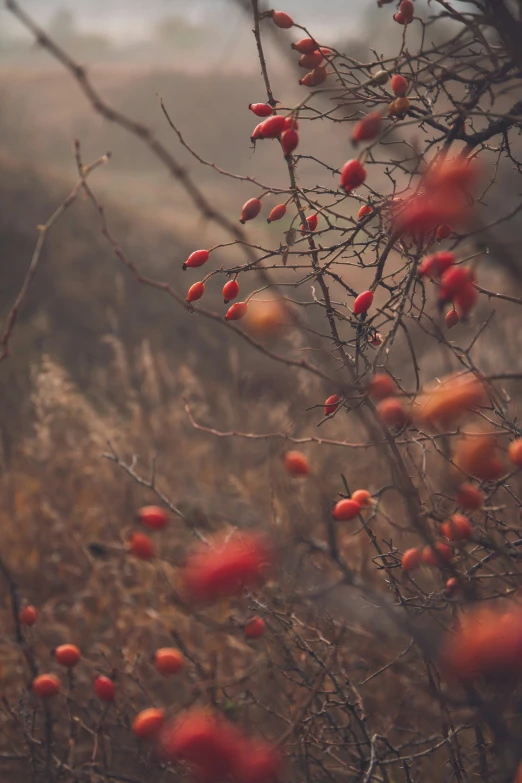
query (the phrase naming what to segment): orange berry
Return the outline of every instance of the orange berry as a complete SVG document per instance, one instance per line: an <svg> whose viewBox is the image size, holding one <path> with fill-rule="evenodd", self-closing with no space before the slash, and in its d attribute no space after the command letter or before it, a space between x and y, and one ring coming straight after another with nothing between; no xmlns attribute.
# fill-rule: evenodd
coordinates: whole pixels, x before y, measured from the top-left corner
<svg viewBox="0 0 522 783"><path fill-rule="evenodd" d="M454 514L450 519L444 522L441 526L441 534L452 541L456 541L465 540L469 538L472 532L472 528L468 519L464 516L460 514Z"/></svg>
<svg viewBox="0 0 522 783"><path fill-rule="evenodd" d="M517 467L522 467L522 437L513 441L509 444L508 451L508 456L511 463Z"/></svg>
<svg viewBox="0 0 522 783"><path fill-rule="evenodd" d="M279 11L273 11L271 16L272 20L279 28L284 29L290 29L294 24L293 20L287 13Z"/></svg>
<svg viewBox="0 0 522 783"><path fill-rule="evenodd" d="M383 423L390 427L401 428L407 424L410 420L409 414L405 409L401 401L395 398L389 397L382 400L377 404L376 409L379 416Z"/></svg>
<svg viewBox="0 0 522 783"><path fill-rule="evenodd" d="M296 50L299 54L309 54L317 50L317 46L315 42L312 38L304 38L295 43L291 43L291 48Z"/></svg>
<svg viewBox="0 0 522 783"><path fill-rule="evenodd" d="M446 593L450 594L454 593L458 588L458 582L456 578L452 577L447 580L445 587Z"/></svg>
<svg viewBox="0 0 522 783"><path fill-rule="evenodd" d="M368 385L368 393L372 399L381 400L395 395L398 390L395 381L386 373L381 372L379 373L375 373Z"/></svg>
<svg viewBox="0 0 522 783"><path fill-rule="evenodd" d="M248 306L246 302L237 302L232 305L227 311L225 315L225 320L239 320L245 316L247 312Z"/></svg>
<svg viewBox="0 0 522 783"><path fill-rule="evenodd" d="M235 777L243 783L274 783L282 778L282 760L276 748L266 743L261 744L250 741L243 741L240 746L235 763Z"/></svg>
<svg viewBox="0 0 522 783"><path fill-rule="evenodd" d="M38 612L33 605L27 605L20 611L19 618L21 624L28 626L34 625L38 618Z"/></svg>
<svg viewBox="0 0 522 783"><path fill-rule="evenodd" d="M256 616L252 618L245 624L244 629L245 636L249 638L257 638L263 635L266 630L266 626L264 621L260 616Z"/></svg>
<svg viewBox="0 0 522 783"><path fill-rule="evenodd" d="M442 647L441 656L442 669L450 678L463 682L469 682L479 676L511 673L518 674L522 671L522 613L520 607L514 605L509 612L502 614L490 608L479 607L471 610L463 616L458 630L446 636L446 640Z"/></svg>
<svg viewBox="0 0 522 783"><path fill-rule="evenodd" d="M468 483L463 483L459 488L456 494L456 501L464 509L473 511L482 507L484 503L484 493L482 492L476 487Z"/></svg>
<svg viewBox="0 0 522 783"><path fill-rule="evenodd" d="M309 87L315 87L320 85L326 81L328 74L325 66L320 65L316 68L308 73L300 80L299 79L299 84Z"/></svg>
<svg viewBox="0 0 522 783"><path fill-rule="evenodd" d="M374 209L368 204L366 204L361 206L358 212L358 218L359 220L365 216L372 213Z"/></svg>
<svg viewBox="0 0 522 783"><path fill-rule="evenodd" d="M186 301L191 302L199 300L203 295L205 291L205 286L203 282L200 281L193 284L189 289L187 293Z"/></svg>
<svg viewBox="0 0 522 783"><path fill-rule="evenodd" d="M412 548L405 551L403 555L401 560L401 564L402 570L406 572L418 569L420 565L420 551L416 548Z"/></svg>
<svg viewBox="0 0 522 783"><path fill-rule="evenodd" d="M354 302L353 311L354 315L361 315L366 313L372 305L374 296L373 292L368 290L362 293L357 296Z"/></svg>
<svg viewBox="0 0 522 783"><path fill-rule="evenodd" d="M460 320L460 317L458 311L454 309L447 311L445 318L445 324L448 329L452 328L458 324Z"/></svg>
<svg viewBox="0 0 522 783"><path fill-rule="evenodd" d="M54 656L57 662L67 668L72 668L79 662L81 655L79 648L77 646L70 644L65 644L58 647L54 650Z"/></svg>
<svg viewBox="0 0 522 783"><path fill-rule="evenodd" d="M269 223L277 221L281 219L285 216L286 212L286 204L279 204L274 207L271 211L267 219L268 224Z"/></svg>
<svg viewBox="0 0 522 783"><path fill-rule="evenodd" d="M297 476L304 476L310 474L310 465L308 460L300 451L289 451L284 456L284 465L285 469L290 475Z"/></svg>
<svg viewBox="0 0 522 783"><path fill-rule="evenodd" d="M151 529L162 529L167 525L168 521L167 512L162 508L158 506L146 506L139 509L138 514L138 518L141 524Z"/></svg>
<svg viewBox="0 0 522 783"><path fill-rule="evenodd" d="M370 506L371 494L368 490L364 489L359 489L352 493L351 499L358 503L363 508Z"/></svg>
<svg viewBox="0 0 522 783"><path fill-rule="evenodd" d="M327 398L324 404L324 415L327 416L331 415L336 412L339 407L341 400L341 396L334 394Z"/></svg>
<svg viewBox="0 0 522 783"><path fill-rule="evenodd" d="M333 515L336 520L343 521L347 521L356 517L361 511L361 506L357 501L351 498L347 498L339 501L336 504L333 511Z"/></svg>
<svg viewBox="0 0 522 783"><path fill-rule="evenodd" d="M176 674L184 667L184 658L182 653L178 650L174 648L160 648L155 652L154 659L154 665L158 672L164 676L168 676Z"/></svg>
<svg viewBox="0 0 522 783"><path fill-rule="evenodd" d="M299 66L304 68L311 69L318 68L316 67L320 66L324 58L322 53L318 50L309 53L303 54L299 60Z"/></svg>
<svg viewBox="0 0 522 783"><path fill-rule="evenodd" d="M418 398L415 413L415 419L424 425L448 427L454 424L464 415L479 406L487 404L487 394L483 383L471 373L450 377L432 390L425 392Z"/></svg>
<svg viewBox="0 0 522 783"><path fill-rule="evenodd" d="M493 434L482 433L475 436L462 437L455 443L453 461L460 470L483 481L495 481L505 474L506 469L498 454L498 446L496 438Z"/></svg>
<svg viewBox="0 0 522 783"><path fill-rule="evenodd" d="M38 698L45 699L51 698L59 692L61 684L59 679L54 674L42 674L35 677L32 683L32 691Z"/></svg>
<svg viewBox="0 0 522 783"><path fill-rule="evenodd" d="M129 551L139 559L148 560L154 557L155 553L154 545L150 538L146 535L141 533L132 533L129 542Z"/></svg>
<svg viewBox="0 0 522 783"><path fill-rule="evenodd" d="M134 719L132 725L132 730L135 736L141 739L150 740L155 739L161 731L165 722L165 715L164 710L156 708L149 708L140 712Z"/></svg>
<svg viewBox="0 0 522 783"><path fill-rule="evenodd" d="M453 555L453 551L449 545L443 542L437 542L433 548L430 546L426 546L421 553L421 562L425 565L436 566L440 566L442 561L449 561Z"/></svg>
<svg viewBox="0 0 522 783"><path fill-rule="evenodd" d="M105 676L99 676L95 679L94 686L94 690L98 698L103 701L112 702L115 700L115 688L112 680Z"/></svg>

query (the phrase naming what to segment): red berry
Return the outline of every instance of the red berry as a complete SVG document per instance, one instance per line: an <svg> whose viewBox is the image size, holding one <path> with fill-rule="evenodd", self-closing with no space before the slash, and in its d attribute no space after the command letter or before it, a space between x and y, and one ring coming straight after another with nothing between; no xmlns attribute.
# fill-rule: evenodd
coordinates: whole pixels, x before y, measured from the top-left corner
<svg viewBox="0 0 522 783"><path fill-rule="evenodd" d="M328 74L325 66L319 66L308 73L300 80L299 79L299 84L309 87L315 87L320 85L326 81Z"/></svg>
<svg viewBox="0 0 522 783"><path fill-rule="evenodd" d="M19 618L21 624L23 625L30 626L34 625L38 618L38 613L36 609L33 605L27 605L20 611Z"/></svg>
<svg viewBox="0 0 522 783"><path fill-rule="evenodd" d="M79 648L77 646L70 644L65 644L58 647L54 650L54 657L58 663L68 668L72 668L79 662L81 655Z"/></svg>
<svg viewBox="0 0 522 783"><path fill-rule="evenodd" d="M347 162L344 166L341 172L341 185L347 193L363 184L366 178L366 171L359 161L354 159Z"/></svg>
<svg viewBox="0 0 522 783"><path fill-rule="evenodd" d="M318 223L318 214L314 214L306 218L307 225L306 228L303 225L301 228L301 233L304 234L306 230L312 232L316 230Z"/></svg>
<svg viewBox="0 0 522 783"><path fill-rule="evenodd" d="M297 148L299 141L299 137L297 131L290 129L282 132L281 138L281 145L285 156L289 156Z"/></svg>
<svg viewBox="0 0 522 783"><path fill-rule="evenodd" d="M419 277L425 276L430 277L438 277L446 272L449 268L453 266L455 262L455 255L448 251L440 251L430 255L426 256L420 264L417 271Z"/></svg>
<svg viewBox="0 0 522 783"><path fill-rule="evenodd" d="M447 311L445 318L445 324L448 329L452 328L458 324L460 320L459 313L454 309Z"/></svg>
<svg viewBox="0 0 522 783"><path fill-rule="evenodd" d="M251 103L248 107L256 116L261 117L267 117L273 114L273 108L269 104L257 103Z"/></svg>
<svg viewBox="0 0 522 783"><path fill-rule="evenodd" d="M299 125L297 120L294 115L289 117L285 117L285 121L284 130L288 130L290 129L294 130L298 130Z"/></svg>
<svg viewBox="0 0 522 783"><path fill-rule="evenodd" d="M355 126L352 133L352 140L355 144L361 141L368 141L374 139L379 134L382 124L382 117L378 112L374 112L361 119Z"/></svg>
<svg viewBox="0 0 522 783"><path fill-rule="evenodd" d="M456 541L465 540L469 538L472 532L471 524L467 518L461 514L454 514L450 519L444 522L441 526L441 534L451 541Z"/></svg>
<svg viewBox="0 0 522 783"><path fill-rule="evenodd" d="M237 280L229 280L224 286L222 292L225 304L234 299L238 296L239 292L239 285Z"/></svg>
<svg viewBox="0 0 522 783"><path fill-rule="evenodd" d="M436 566L440 566L442 561L449 561L453 554L452 548L447 544L443 542L437 542L434 548L427 546L421 551L421 562L425 565Z"/></svg>
<svg viewBox="0 0 522 783"><path fill-rule="evenodd" d="M203 296L205 290L205 286L203 282L195 282L189 289L187 293L186 302L192 302L198 300Z"/></svg>
<svg viewBox="0 0 522 783"><path fill-rule="evenodd" d="M443 224L438 227L436 234L436 238L438 242L448 238L451 235L452 231L451 227L447 224Z"/></svg>
<svg viewBox="0 0 522 783"><path fill-rule="evenodd" d="M303 54L309 54L317 50L317 46L312 38L304 38L295 43L291 44L291 48L295 49L298 53Z"/></svg>
<svg viewBox="0 0 522 783"><path fill-rule="evenodd" d="M280 115L275 115L268 118L268 119L261 123L260 128L260 137L265 139L270 138L277 138L282 133L285 128L285 118Z"/></svg>
<svg viewBox="0 0 522 783"><path fill-rule="evenodd" d="M334 394L327 398L324 404L324 415L327 416L331 415L336 412L339 407L341 400L341 396Z"/></svg>
<svg viewBox="0 0 522 783"><path fill-rule="evenodd" d="M275 748L268 744L258 745L250 741L241 743L235 762L234 777L242 783L276 783L276 781L281 780L282 772L282 763L281 758Z"/></svg>
<svg viewBox="0 0 522 783"><path fill-rule="evenodd" d="M401 97L405 95L408 87L408 83L406 79L402 75L398 74L394 74L392 77L390 82L391 88L395 95Z"/></svg>
<svg viewBox="0 0 522 783"><path fill-rule="evenodd" d="M286 29L290 29L294 24L293 19L289 15L284 12L278 11L273 11L271 17L273 21L279 28Z"/></svg>
<svg viewBox="0 0 522 783"><path fill-rule="evenodd" d="M54 674L42 674L34 678L31 687L35 696L42 699L47 699L52 697L57 694L60 689L60 681Z"/></svg>
<svg viewBox="0 0 522 783"><path fill-rule="evenodd" d="M369 339L369 342L372 347L379 347L382 343L382 335L378 332L376 332L374 336Z"/></svg>
<svg viewBox="0 0 522 783"><path fill-rule="evenodd" d="M354 302L353 311L354 315L360 315L366 313L371 306L374 298L373 292L368 290L358 295Z"/></svg>
<svg viewBox="0 0 522 783"><path fill-rule="evenodd" d="M146 506L139 509L138 514L138 518L140 523L148 528L157 530L162 529L168 524L168 517L166 512L163 508L156 506Z"/></svg>
<svg viewBox="0 0 522 783"><path fill-rule="evenodd" d="M256 616L252 618L245 624L244 629L245 636L249 638L258 638L264 634L266 630L266 626L264 621L260 616Z"/></svg>
<svg viewBox="0 0 522 783"><path fill-rule="evenodd" d="M347 521L356 517L361 512L361 505L355 500L348 498L339 501L335 506L333 511L333 515L336 520L343 521Z"/></svg>
<svg viewBox="0 0 522 783"><path fill-rule="evenodd" d="M313 69L321 65L324 58L322 53L318 50L308 53L302 55L299 61L299 66L309 69Z"/></svg>
<svg viewBox="0 0 522 783"><path fill-rule="evenodd" d="M255 128L251 136L251 141L254 141L262 138L261 132L262 124L264 123L259 123Z"/></svg>
<svg viewBox="0 0 522 783"><path fill-rule="evenodd" d="M456 578L452 577L447 580L445 587L446 592L451 595L453 593L458 589L458 582Z"/></svg>
<svg viewBox="0 0 522 783"><path fill-rule="evenodd" d="M246 315L248 306L246 302L239 302L235 303L230 307L225 315L225 320L237 320L241 319Z"/></svg>
<svg viewBox="0 0 522 783"><path fill-rule="evenodd" d="M401 564L402 570L406 572L418 569L420 565L420 553L418 549L412 548L405 551L403 555L401 560Z"/></svg>
<svg viewBox="0 0 522 783"><path fill-rule="evenodd" d="M398 12L393 15L393 20L402 25L406 25L406 22L404 14Z"/></svg>
<svg viewBox="0 0 522 783"><path fill-rule="evenodd" d="M112 680L105 676L99 676L95 679L94 688L95 693L100 700L108 702L113 702L115 699L115 688Z"/></svg>
<svg viewBox="0 0 522 783"><path fill-rule="evenodd" d="M404 24L409 24L413 20L415 7L412 0L401 0L399 7L399 12L404 18Z"/></svg>
<svg viewBox="0 0 522 783"><path fill-rule="evenodd" d="M363 218L365 216L372 213L373 209L370 205L366 204L361 206L358 212L358 218L359 220Z"/></svg>
<svg viewBox="0 0 522 783"><path fill-rule="evenodd" d="M180 715L163 729L159 737L160 749L168 761L183 761L191 766L199 783L217 783L231 779L246 783L245 778L236 773L239 755L244 743L243 738L234 726L208 711L201 708L194 708Z"/></svg>
<svg viewBox="0 0 522 783"><path fill-rule="evenodd" d="M160 734L165 722L165 715L164 710L156 708L149 708L140 712L134 719L132 726L132 730L135 736L141 739L149 740L154 739Z"/></svg>
<svg viewBox="0 0 522 783"><path fill-rule="evenodd" d="M261 201L256 198L252 198L243 205L240 217L240 223L244 224L246 222L255 218L260 213L262 206Z"/></svg>
<svg viewBox="0 0 522 783"><path fill-rule="evenodd" d="M226 539L219 540L210 545L198 546L188 558L183 573L184 588L188 596L196 601L217 601L221 597L227 597L242 592L245 587L258 585L264 581L265 569L272 559L271 552L266 542L254 534L237 533Z"/></svg>
<svg viewBox="0 0 522 783"><path fill-rule="evenodd" d="M401 428L407 424L409 420L409 416L400 400L389 396L388 398L381 400L376 407L378 415L381 419L388 427Z"/></svg>
<svg viewBox="0 0 522 783"><path fill-rule="evenodd" d="M160 648L155 652L154 659L154 665L157 671L164 676L168 676L176 674L184 667L184 656L180 651L174 648Z"/></svg>
<svg viewBox="0 0 522 783"><path fill-rule="evenodd" d="M508 457L511 463L517 467L522 467L522 438L518 438L511 442L508 447Z"/></svg>
<svg viewBox="0 0 522 783"><path fill-rule="evenodd" d="M147 535L140 533L132 533L129 543L129 551L139 559L148 560L153 558L155 554L154 546L151 540Z"/></svg>
<svg viewBox="0 0 522 783"><path fill-rule="evenodd" d="M451 299L472 282L472 275L469 269L461 266L452 266L444 272L441 277L441 299Z"/></svg>
<svg viewBox="0 0 522 783"><path fill-rule="evenodd" d="M200 267L208 261L209 257L209 252L206 250L197 250L190 255L187 260L183 265L183 269L189 268Z"/></svg>
<svg viewBox="0 0 522 783"><path fill-rule="evenodd" d="M463 483L459 488L456 494L456 502L464 509L474 511L472 510L477 510L483 506L484 502L484 494L476 487L468 483Z"/></svg>
<svg viewBox="0 0 522 783"><path fill-rule="evenodd" d="M286 204L279 204L274 207L271 211L267 219L268 224L269 223L277 221L281 219L285 216L286 212Z"/></svg>
<svg viewBox="0 0 522 783"><path fill-rule="evenodd" d="M460 312L464 317L473 308L476 303L478 296L478 291L472 282L469 282L459 290L454 297L454 301Z"/></svg>
<svg viewBox="0 0 522 783"><path fill-rule="evenodd" d="M397 386L394 380L387 373L379 372L373 375L368 385L368 393L372 399L381 400L393 396L397 393Z"/></svg>
<svg viewBox="0 0 522 783"><path fill-rule="evenodd" d="M308 460L301 452L295 451L288 451L284 457L284 466L286 471L290 474L296 476L302 476L310 474L310 465Z"/></svg>

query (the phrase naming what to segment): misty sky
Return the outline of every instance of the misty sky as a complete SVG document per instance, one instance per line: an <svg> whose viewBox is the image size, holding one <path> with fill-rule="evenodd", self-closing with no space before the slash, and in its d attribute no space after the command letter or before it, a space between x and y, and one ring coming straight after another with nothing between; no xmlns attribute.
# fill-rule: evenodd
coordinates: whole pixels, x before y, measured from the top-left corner
<svg viewBox="0 0 522 783"><path fill-rule="evenodd" d="M76 0L20 0L21 5L42 24L47 24L55 13L61 8L73 11L79 28L103 31L118 38L144 37L149 29L161 18L170 15L182 16L194 22L219 23L234 22L240 12L231 0L89 0L83 3ZM334 28L338 33L340 24L353 29L354 15L360 18L366 4L363 0L324 0L319 3L315 0L281 0L274 4L279 10L285 10L306 26L313 26L317 34ZM0 15L1 25L8 25L11 33L17 29L4 10Z"/></svg>

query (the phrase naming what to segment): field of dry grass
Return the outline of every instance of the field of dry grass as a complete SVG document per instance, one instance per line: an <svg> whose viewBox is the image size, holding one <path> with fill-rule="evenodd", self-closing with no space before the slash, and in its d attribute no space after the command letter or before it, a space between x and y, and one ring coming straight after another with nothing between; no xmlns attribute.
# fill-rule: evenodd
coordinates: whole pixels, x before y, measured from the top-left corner
<svg viewBox="0 0 522 783"><path fill-rule="evenodd" d="M327 657L341 617L348 627L335 667L336 678L317 688L318 710L328 702L333 716L344 698L354 718L349 727L336 722L328 736L314 737L312 766L323 781L338 774L352 780L344 748L381 734L416 756L439 716L439 705L418 674L428 664L408 649L381 677L366 679L401 653L409 642L353 590L318 608L298 604L296 596L324 579L321 557L301 559L292 542L323 529L326 499L343 490L340 474L371 491L393 482L380 449L365 448L365 431L352 418L339 416L318 428L321 404L331 391L323 383L274 363L222 329L190 314L157 291L140 286L117 261L100 234L97 219L88 200L78 200L50 237L39 273L14 334L11 357L0 365L0 518L2 550L23 601L37 605L41 619L27 637L42 670L58 670L50 651L68 640L80 645L84 659L55 713L56 753L68 769L82 770L88 783L109 779L158 783L174 778L130 737L129 717L148 704L164 704L171 713L196 702L215 704L249 729L273 738L289 732L288 753L293 755L295 781L305 774L303 739L290 732ZM76 174L70 141L78 136L87 161L111 149L113 161L92 179L92 187L104 204L114 235L140 268L184 291L181 264L192 249L224 241L224 235L199 220L185 195L140 145L92 114L67 75L53 71L0 73L0 98L5 108L0 127L0 317L3 321L21 283L36 239L36 226L46 220L74 184ZM253 121L246 108L252 97L252 77L108 69L94 75L105 96L121 110L148 121L230 219L234 219L252 188L199 167L167 129L156 95L161 94L187 139L202 156L222 167L274 183L279 175L268 147L253 151L246 140ZM208 534L231 525L270 532L282 547L278 569L266 591L197 616L179 600L177 566L192 541L191 524ZM4 592L0 602L0 778L7 783L32 780L23 737L43 737L43 714L18 703L27 674L20 648L13 640L10 599ZM161 556L155 567L130 559L124 547L138 507L158 499L103 455L111 449L145 478L156 458L158 487L184 513L156 538ZM183 401L188 398L195 420L222 431L316 436L359 444L351 449L311 444L302 447L314 462L315 480L305 487L283 473L280 455L289 445L283 438L226 438L194 430ZM484 371L522 367L514 338L521 330L509 303L501 303L479 350ZM355 572L381 588L381 574L373 568L369 538L343 530L338 538L341 552ZM380 500L380 518L368 513L367 522L394 552L409 543L399 529L388 530L383 519L401 516L402 500L392 489ZM152 650L172 644L183 647L188 662L181 678L165 683L150 665ZM411 330L423 380L450 371L442 351L428 346L421 330ZM93 676L117 671L118 702L106 715L90 692ZM422 755L411 763L412 780L448 781L442 749L423 767ZM265 640L246 642L242 625L251 612L263 612L269 629ZM297 359L304 355L303 334L291 330L268 344ZM344 159L348 145L341 131L328 145L332 166ZM251 231L254 241L276 243L285 228L264 226ZM439 578L426 573L419 579L426 593L440 593ZM311 154L322 130L312 125L302 150ZM404 340L397 348L394 369L401 375L401 360L411 348ZM94 751L102 723L113 739ZM115 776L100 775L94 763L101 758ZM218 263L228 267L235 258L222 249ZM302 173L324 177L310 160ZM365 273L354 270L352 285L361 286ZM216 290L208 299L214 308L223 307ZM92 543L107 548L102 556L93 555ZM459 336L464 343L473 329L463 326ZM463 742L471 743L471 729L462 729ZM458 716L464 723L470 717L464 708ZM412 384L411 368L401 380ZM433 473L443 468L434 456ZM329 774L321 765L328 754Z"/></svg>

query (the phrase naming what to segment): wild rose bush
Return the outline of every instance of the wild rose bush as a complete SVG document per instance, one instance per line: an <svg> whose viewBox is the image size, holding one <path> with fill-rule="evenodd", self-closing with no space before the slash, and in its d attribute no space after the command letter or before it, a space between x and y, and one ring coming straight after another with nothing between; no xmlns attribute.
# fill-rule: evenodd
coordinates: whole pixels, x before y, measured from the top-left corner
<svg viewBox="0 0 522 783"><path fill-rule="evenodd" d="M465 2L457 9L444 0L425 6L406 0L379 3L384 26L399 26L403 33L396 51L361 64L283 12L248 2L266 95L252 95L252 145L269 145L286 180L283 188L249 179L251 194L233 219L218 210L149 130L103 103L83 70L38 29L14 0L5 4L71 72L97 111L142 139L186 189L196 208L244 251L244 263L226 269L213 262L222 245L194 249L183 264L188 285L184 292L149 276L120 247L93 192L77 145L79 184L99 212L102 230L117 257L140 282L172 297L193 317L210 318L297 377L307 373L320 383L325 395L312 406L303 398L303 416L332 426L346 420L365 434L362 446L385 460L383 484L374 491L353 487L347 468L336 497L328 496L318 467L321 445L342 446L347 464L356 459L353 442L312 437L306 456L291 436L281 468L319 497L323 514L312 531L294 523L251 532L230 529L212 538L149 481L112 451L108 456L161 504L140 509L136 528L110 571L116 584L129 558L148 571L149 587L187 618L182 631L170 630L176 646L157 648L146 676L127 662L84 661L72 623L70 644L56 648L54 670L44 671L36 636L38 609L27 605L5 559L2 569L10 591L11 633L23 658L28 687L3 696L6 759L16 758L42 780L161 780L183 774L208 783L227 779L255 783L284 779L372 781L513 781L520 773L522 638L518 587L520 535L518 476L522 455L515 394L522 372L507 361L499 371L481 367L478 349L487 338L493 302L521 303L510 287L519 283L520 264L497 230L518 222L522 203L503 203L502 215L489 215L488 198L499 185L501 165L520 171L517 153L522 105L516 99L522 65L522 29L513 9L499 0ZM302 101L290 106L274 91L264 43L275 34L302 69ZM392 653L386 663L363 679L354 670L354 647L371 661L375 641L385 641ZM353 596L379 611L363 642L350 631ZM345 537L367 537L371 553L364 577L353 567ZM278 243L268 246L249 240L248 225L264 220L282 226ZM174 520L186 524L187 538L182 557L172 557L163 535ZM351 144L351 156L328 164L328 137L340 127ZM285 438L284 433L238 433L202 426L191 417L194 426L212 437ZM447 372L439 378L424 358L421 342L441 353ZM311 122L323 124L324 149L311 149L306 138ZM26 291L22 291L3 333L3 359ZM204 165L211 165L180 134L165 104L164 115L183 144ZM176 690L163 693L151 677L179 678ZM221 291L224 304L219 312L204 306L210 291ZM305 181L300 171L312 159L317 167L317 181ZM398 498L391 515L385 502L390 492ZM90 553L101 559L112 554L101 546ZM245 180L241 172L221 171L224 176Z"/></svg>

